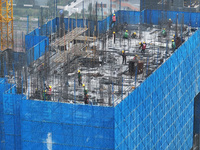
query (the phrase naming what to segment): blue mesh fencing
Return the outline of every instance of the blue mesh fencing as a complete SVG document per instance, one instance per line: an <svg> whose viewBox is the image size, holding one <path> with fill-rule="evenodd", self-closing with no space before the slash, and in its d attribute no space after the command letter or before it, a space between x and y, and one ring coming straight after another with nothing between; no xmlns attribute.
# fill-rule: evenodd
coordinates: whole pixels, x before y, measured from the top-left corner
<svg viewBox="0 0 200 150"><path fill-rule="evenodd" d="M50 49L48 48L49 42L49 38L47 38L45 39L30 49L26 51L27 63L29 65L36 60L45 54L45 52L46 52Z"/></svg>
<svg viewBox="0 0 200 150"><path fill-rule="evenodd" d="M115 107L115 149L170 149L189 149L192 147L193 131L194 103L194 97L200 92L200 46L199 42L200 38L200 31L198 30L195 34L176 51L168 60L149 77L135 90L128 97Z"/></svg>
<svg viewBox="0 0 200 150"><path fill-rule="evenodd" d="M170 17L174 24L176 22L177 16L178 18L178 23L181 23L184 18L184 24L191 25L193 27L199 27L200 25L200 13L188 12L169 11L155 10L146 10L144 11L145 17L145 22L149 24L158 24L162 22L160 21L167 21Z"/></svg>

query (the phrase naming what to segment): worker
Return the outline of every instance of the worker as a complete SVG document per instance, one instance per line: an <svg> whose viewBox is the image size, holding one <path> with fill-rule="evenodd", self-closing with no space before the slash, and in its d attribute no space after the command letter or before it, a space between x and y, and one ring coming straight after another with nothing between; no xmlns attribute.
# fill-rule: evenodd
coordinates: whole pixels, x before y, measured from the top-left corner
<svg viewBox="0 0 200 150"><path fill-rule="evenodd" d="M124 34L124 37L122 38L128 39L129 36L128 31L127 29Z"/></svg>
<svg viewBox="0 0 200 150"><path fill-rule="evenodd" d="M162 31L162 36L165 37L166 37L167 33L166 35L166 29L164 27Z"/></svg>
<svg viewBox="0 0 200 150"><path fill-rule="evenodd" d="M116 18L115 14L113 14L112 19L112 23L111 21L110 27L112 27L113 23L115 26Z"/></svg>
<svg viewBox="0 0 200 150"><path fill-rule="evenodd" d="M132 35L132 38L136 38L137 36L137 35L135 31Z"/></svg>
<svg viewBox="0 0 200 150"><path fill-rule="evenodd" d="M34 96L35 98L36 99L40 99L40 93L38 89L36 87L35 92Z"/></svg>
<svg viewBox="0 0 200 150"><path fill-rule="evenodd" d="M46 90L43 90L43 100L46 100Z"/></svg>
<svg viewBox="0 0 200 150"><path fill-rule="evenodd" d="M138 62L139 58L138 55L134 55L136 56L132 59L137 62Z"/></svg>
<svg viewBox="0 0 200 150"><path fill-rule="evenodd" d="M78 70L78 82L80 87L82 84L82 76L80 72L80 70Z"/></svg>
<svg viewBox="0 0 200 150"><path fill-rule="evenodd" d="M85 97L88 93L88 90L85 88L85 84L81 85L84 87L84 95Z"/></svg>
<svg viewBox="0 0 200 150"><path fill-rule="evenodd" d="M122 50L122 57L123 59L122 64L125 63L126 65L126 55L124 50Z"/></svg>
<svg viewBox="0 0 200 150"><path fill-rule="evenodd" d="M51 100L51 95L52 91L51 93L52 89L52 86L49 86L47 93L47 100Z"/></svg>
<svg viewBox="0 0 200 150"><path fill-rule="evenodd" d="M175 51L176 47L175 41L173 39L172 42L172 47L173 53Z"/></svg>
<svg viewBox="0 0 200 150"><path fill-rule="evenodd" d="M144 41L143 43L141 42L138 44L140 45L139 49L143 49L141 51L141 53L145 53L146 45L146 43Z"/></svg>
<svg viewBox="0 0 200 150"><path fill-rule="evenodd" d="M175 34L173 34L173 38L171 39L175 40Z"/></svg>
<svg viewBox="0 0 200 150"><path fill-rule="evenodd" d="M115 43L116 36L114 31L113 33L114 45Z"/></svg>
<svg viewBox="0 0 200 150"><path fill-rule="evenodd" d="M172 21L170 17L168 23L169 30L170 30L172 25Z"/></svg>
<svg viewBox="0 0 200 150"><path fill-rule="evenodd" d="M84 98L84 102L85 104L89 104L89 97L87 93Z"/></svg>

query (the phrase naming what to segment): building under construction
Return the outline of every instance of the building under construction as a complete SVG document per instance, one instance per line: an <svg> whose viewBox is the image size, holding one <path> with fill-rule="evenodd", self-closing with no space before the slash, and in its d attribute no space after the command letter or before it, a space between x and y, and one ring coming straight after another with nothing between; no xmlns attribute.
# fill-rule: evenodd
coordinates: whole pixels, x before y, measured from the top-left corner
<svg viewBox="0 0 200 150"><path fill-rule="evenodd" d="M199 149L200 140L199 136L200 130L199 121L200 100L199 96L200 88L200 47L199 43L200 37L200 23L200 13L183 12L146 9L140 12L134 11L115 11L116 20L113 24L113 14L99 21L97 14L92 17L78 19L77 13L74 18L64 15L63 11L59 11L59 16L27 34L25 37L24 52L14 52L15 48L8 48L1 52L0 107L0 149L83 149L103 149L107 150L116 149L120 150L127 149ZM146 45L144 50L141 44Z"/></svg>

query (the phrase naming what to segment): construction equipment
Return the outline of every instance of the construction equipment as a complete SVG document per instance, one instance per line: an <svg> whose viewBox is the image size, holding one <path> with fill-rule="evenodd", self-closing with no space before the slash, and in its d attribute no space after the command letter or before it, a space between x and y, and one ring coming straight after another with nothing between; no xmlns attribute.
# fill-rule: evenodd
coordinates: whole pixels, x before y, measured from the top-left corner
<svg viewBox="0 0 200 150"><path fill-rule="evenodd" d="M13 0L1 0L0 3L0 24L1 40L1 50L3 51L7 49L13 49L14 44L13 37Z"/></svg>

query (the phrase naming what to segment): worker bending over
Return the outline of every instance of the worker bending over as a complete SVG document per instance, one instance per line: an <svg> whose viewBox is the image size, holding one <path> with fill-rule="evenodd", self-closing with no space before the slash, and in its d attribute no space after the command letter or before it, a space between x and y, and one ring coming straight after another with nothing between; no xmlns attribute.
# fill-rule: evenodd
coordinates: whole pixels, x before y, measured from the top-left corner
<svg viewBox="0 0 200 150"><path fill-rule="evenodd" d="M133 38L137 38L137 36L136 32L134 32L131 37Z"/></svg>

